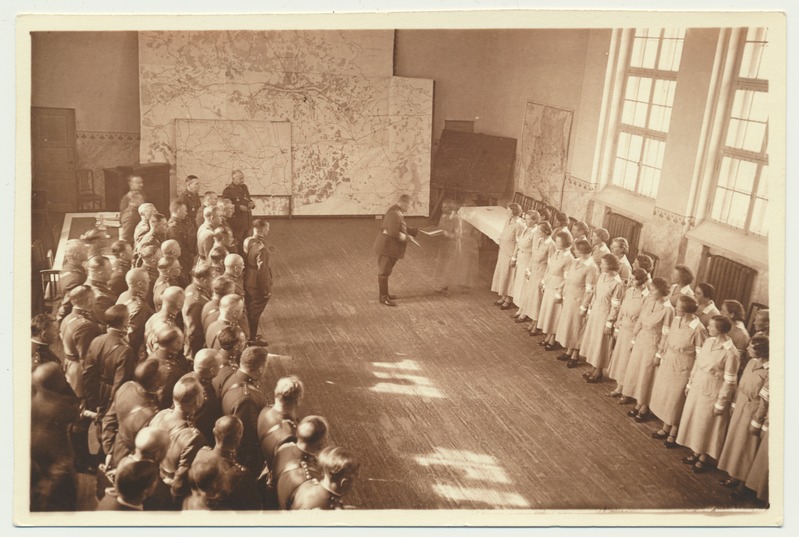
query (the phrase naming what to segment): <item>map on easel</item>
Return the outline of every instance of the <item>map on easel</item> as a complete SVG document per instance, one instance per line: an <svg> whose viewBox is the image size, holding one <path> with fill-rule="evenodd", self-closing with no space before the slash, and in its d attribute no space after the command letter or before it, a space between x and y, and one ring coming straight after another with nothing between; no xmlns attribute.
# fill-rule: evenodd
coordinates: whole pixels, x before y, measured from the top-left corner
<svg viewBox="0 0 799 537"><path fill-rule="evenodd" d="M560 200L565 178L573 113L569 110L553 107L530 101L526 106L521 145L518 185L517 190L527 195L543 201L549 205L560 206Z"/></svg>

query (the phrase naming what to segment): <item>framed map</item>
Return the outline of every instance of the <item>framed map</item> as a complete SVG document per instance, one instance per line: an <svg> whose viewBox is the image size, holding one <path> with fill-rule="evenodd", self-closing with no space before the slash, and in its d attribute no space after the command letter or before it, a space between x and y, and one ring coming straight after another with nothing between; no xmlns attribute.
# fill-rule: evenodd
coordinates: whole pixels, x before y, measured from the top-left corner
<svg viewBox="0 0 799 537"><path fill-rule="evenodd" d="M518 190L527 195L543 201L552 206L560 207L565 181L573 113L573 111L528 101L525 111L521 148L518 183Z"/></svg>

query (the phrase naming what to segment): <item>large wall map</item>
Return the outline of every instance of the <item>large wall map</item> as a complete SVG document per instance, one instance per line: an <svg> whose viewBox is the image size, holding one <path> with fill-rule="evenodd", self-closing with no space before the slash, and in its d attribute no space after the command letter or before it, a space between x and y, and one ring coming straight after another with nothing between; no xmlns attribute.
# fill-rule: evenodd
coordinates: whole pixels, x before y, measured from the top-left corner
<svg viewBox="0 0 799 537"><path fill-rule="evenodd" d="M183 120L212 120L217 126L232 121L290 124L290 190L294 215L323 215L380 214L403 192L413 197L413 214L428 214L433 81L393 77L393 31L208 31L204 32L140 32L141 161L164 161L179 165L178 177L194 173L201 176L201 190L218 188L217 180L183 167L178 129ZM287 182L272 177L255 179L246 173L251 191L259 179L265 188L256 187L260 195L283 196ZM231 146L231 151L258 152L257 143L250 140L243 146ZM287 204L266 202L258 207L283 207ZM278 144L265 147L271 156ZM239 139L224 134L222 142ZM274 164L263 165L274 172ZM208 147L217 144L209 138Z"/></svg>
<svg viewBox="0 0 799 537"><path fill-rule="evenodd" d="M573 112L529 101L526 106L522 135L518 185L521 192L559 208L565 180Z"/></svg>

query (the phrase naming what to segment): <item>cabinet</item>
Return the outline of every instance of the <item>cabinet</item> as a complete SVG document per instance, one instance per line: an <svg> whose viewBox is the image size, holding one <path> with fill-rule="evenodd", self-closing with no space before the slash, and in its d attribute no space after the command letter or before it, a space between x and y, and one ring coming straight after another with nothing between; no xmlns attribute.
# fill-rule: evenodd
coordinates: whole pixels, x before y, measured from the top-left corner
<svg viewBox="0 0 799 537"><path fill-rule="evenodd" d="M119 166L104 169L105 203L105 210L115 212L120 211L120 200L128 191L128 176L133 175L138 175L142 177L144 184L144 191L145 199L155 205L159 212L169 216L170 168L169 163L147 163L127 166Z"/></svg>

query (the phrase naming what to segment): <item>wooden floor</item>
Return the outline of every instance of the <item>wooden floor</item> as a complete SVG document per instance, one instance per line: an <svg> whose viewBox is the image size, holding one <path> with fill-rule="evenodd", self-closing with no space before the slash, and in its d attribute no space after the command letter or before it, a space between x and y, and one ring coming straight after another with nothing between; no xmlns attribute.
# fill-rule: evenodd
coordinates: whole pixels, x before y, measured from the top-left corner
<svg viewBox="0 0 799 537"><path fill-rule="evenodd" d="M680 460L688 450L668 450L648 435L658 427L655 423L637 424L624 414L630 408L605 395L615 386L611 382L589 385L581 378L582 369L569 370L546 351L504 312L492 305L496 297L488 291L497 249L487 248L480 252L480 285L470 293L445 298L434 294L433 274L437 247L435 238L421 237L422 249L412 246L391 277L391 292L400 296L397 309L384 307L377 302L376 259L371 249L380 222L369 219L273 220L270 241L278 250L271 256L275 281L273 296L263 320L271 352L290 355L292 359L269 365L275 379L286 373L298 374L308 387L302 413L324 415L331 423L333 443L355 449L364 463L359 482L348 500L360 508L573 508L672 509L753 506L732 501L729 490L718 485L719 471L696 476Z"/></svg>

